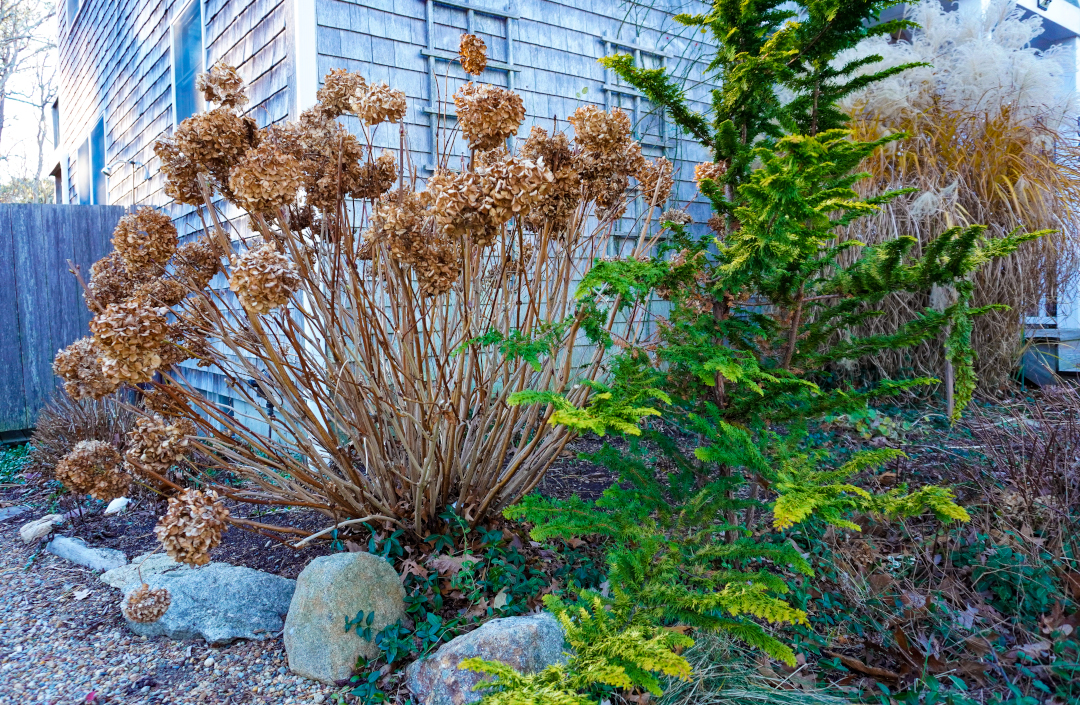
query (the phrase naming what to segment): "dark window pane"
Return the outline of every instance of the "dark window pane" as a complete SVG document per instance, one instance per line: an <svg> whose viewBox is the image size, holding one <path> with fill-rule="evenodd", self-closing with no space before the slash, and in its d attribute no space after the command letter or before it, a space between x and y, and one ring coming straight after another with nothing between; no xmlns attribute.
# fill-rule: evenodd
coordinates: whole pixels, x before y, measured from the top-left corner
<svg viewBox="0 0 1080 705"><path fill-rule="evenodd" d="M203 71L203 56L201 10L199 0L193 0L181 12L173 28L173 48L175 103L176 123L180 122L199 111L200 101L195 85L197 75Z"/></svg>
<svg viewBox="0 0 1080 705"><path fill-rule="evenodd" d="M107 205L107 191L106 177L102 171L105 167L105 133L104 118L99 118L90 134L91 150L91 171L93 183L93 204Z"/></svg>
<svg viewBox="0 0 1080 705"><path fill-rule="evenodd" d="M78 149L76 172L76 179L78 203L84 205L91 203L91 186L90 141L86 139Z"/></svg>
<svg viewBox="0 0 1080 705"><path fill-rule="evenodd" d="M77 14L80 6L80 0L67 0L67 16L68 28L70 29Z"/></svg>

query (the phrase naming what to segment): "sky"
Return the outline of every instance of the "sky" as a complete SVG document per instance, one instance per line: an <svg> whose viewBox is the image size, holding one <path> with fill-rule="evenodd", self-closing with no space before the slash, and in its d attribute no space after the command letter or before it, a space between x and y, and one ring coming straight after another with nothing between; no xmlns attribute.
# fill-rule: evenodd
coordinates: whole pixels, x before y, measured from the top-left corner
<svg viewBox="0 0 1080 705"><path fill-rule="evenodd" d="M26 74L14 76L8 83L8 98L5 102L5 114L4 127L0 140L0 184L14 178L31 177L37 161L37 143L38 111L36 107L18 102L12 93L27 93L33 89L33 75L31 71ZM42 41L55 41L56 33L55 18L44 25L39 35ZM51 115L47 114L48 128L45 148L46 160L51 152ZM56 49L49 51L49 66L56 66ZM47 175L54 165L46 162L42 168Z"/></svg>

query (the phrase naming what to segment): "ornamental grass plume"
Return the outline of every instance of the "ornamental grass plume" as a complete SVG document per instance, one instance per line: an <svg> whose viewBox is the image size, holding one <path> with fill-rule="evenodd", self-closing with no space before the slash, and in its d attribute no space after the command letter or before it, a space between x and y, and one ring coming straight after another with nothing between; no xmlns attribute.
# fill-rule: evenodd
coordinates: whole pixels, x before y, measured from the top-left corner
<svg viewBox="0 0 1080 705"><path fill-rule="evenodd" d="M482 151L494 149L502 145L510 137L515 135L525 116L525 109L521 97L512 91L501 87L488 84L477 84L470 82L460 87L453 97L461 130L471 149Z"/></svg>
<svg viewBox="0 0 1080 705"><path fill-rule="evenodd" d="M264 314L286 304L299 287L300 281L294 264L271 244L265 244L247 251L234 261L229 279L230 289L237 294L242 306L253 313Z"/></svg>
<svg viewBox="0 0 1080 705"><path fill-rule="evenodd" d="M178 562L194 565L204 565L210 561L209 552L219 545L230 514L214 490L203 491L187 489L168 500L168 511L159 521L154 530L156 536L169 556Z"/></svg>
<svg viewBox="0 0 1080 705"><path fill-rule="evenodd" d="M909 136L870 158L861 166L873 175L859 186L863 192L913 188L916 192L883 205L878 216L860 220L844 235L871 245L906 235L917 237L921 247L952 225L987 224L987 237L998 237L1015 230L1054 229L1055 233L1026 244L1015 253L975 274L972 307L1005 303L1009 309L986 312L972 334L976 373L983 390L996 390L1008 382L1023 347L1024 313L1054 301L1077 282L1080 231L1074 215L1080 207L1080 153L1073 136L1075 107L1060 53L1035 49L1031 44L1042 32L1041 18L1025 15L1014 1L992 0L982 12L948 12L932 0L908 6L908 16L920 26L906 39L894 42L881 39L863 42L848 59L877 54L885 58L883 66L927 62L852 94L841 106L851 117L856 139L870 139L903 132ZM883 352L855 371L862 375L894 377L903 372L942 378L945 354L941 340L931 340L904 352ZM889 330L911 310L922 310L933 303L927 296L895 295L884 300L884 314L868 322L860 334Z"/></svg>
<svg viewBox="0 0 1080 705"><path fill-rule="evenodd" d="M141 207L134 213L130 213L122 217L114 231L112 242L115 251L120 257L129 273L138 273L150 269L163 267L177 250L178 242L177 230L168 216L148 207Z"/></svg>
<svg viewBox="0 0 1080 705"><path fill-rule="evenodd" d="M131 484L131 477L121 470L121 456L111 443L97 440L84 440L77 443L71 451L60 460L55 469L55 478L72 492L80 495L87 494L97 500L108 501L125 495Z"/></svg>
<svg viewBox="0 0 1080 705"><path fill-rule="evenodd" d="M479 36L472 34L464 34L461 38L459 48L459 57L463 70L468 74L479 77L485 70L487 63L487 46Z"/></svg>
<svg viewBox="0 0 1080 705"><path fill-rule="evenodd" d="M166 588L151 589L148 584L144 583L125 598L122 607L123 616L134 622L146 624L155 622L162 618L171 605L171 595Z"/></svg>

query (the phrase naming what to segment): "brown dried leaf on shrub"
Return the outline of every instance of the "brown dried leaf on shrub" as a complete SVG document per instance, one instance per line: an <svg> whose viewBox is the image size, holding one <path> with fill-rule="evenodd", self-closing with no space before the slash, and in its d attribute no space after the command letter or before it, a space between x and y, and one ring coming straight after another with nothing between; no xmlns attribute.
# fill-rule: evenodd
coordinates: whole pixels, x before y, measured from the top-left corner
<svg viewBox="0 0 1080 705"><path fill-rule="evenodd" d="M839 659L842 664L848 669L876 679L895 682L900 680L901 675L887 669L870 666L859 659L832 651L827 650L822 652L829 656Z"/></svg>
<svg viewBox="0 0 1080 705"><path fill-rule="evenodd" d="M479 563L481 559L474 555L468 554L464 554L460 556L445 556L437 555L428 560L428 565L432 568L438 571L440 575L445 574L453 577L463 570L465 563Z"/></svg>

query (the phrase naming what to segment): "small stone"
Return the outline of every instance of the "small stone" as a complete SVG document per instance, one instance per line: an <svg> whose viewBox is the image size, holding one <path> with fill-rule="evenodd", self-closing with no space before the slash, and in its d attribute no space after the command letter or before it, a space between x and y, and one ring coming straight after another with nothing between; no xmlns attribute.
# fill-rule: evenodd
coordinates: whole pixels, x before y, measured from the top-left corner
<svg viewBox="0 0 1080 705"><path fill-rule="evenodd" d="M0 508L0 521L6 521L22 514L29 510L29 507L23 506L13 506L9 507Z"/></svg>
<svg viewBox="0 0 1080 705"><path fill-rule="evenodd" d="M130 501L127 497L120 497L114 499L109 503L104 512L105 515L110 515L119 513L125 510Z"/></svg>
<svg viewBox="0 0 1080 705"><path fill-rule="evenodd" d="M313 702L317 704L323 703L325 698L324 694L318 693L313 696Z"/></svg>
<svg viewBox="0 0 1080 705"><path fill-rule="evenodd" d="M213 667L215 665L215 661L212 657L208 657L204 662L203 665L204 667L209 668Z"/></svg>
<svg viewBox="0 0 1080 705"><path fill-rule="evenodd" d="M126 554L114 549L89 547L82 539L57 535L48 545L46 551L71 562L99 571L108 571L118 568L127 564Z"/></svg>

